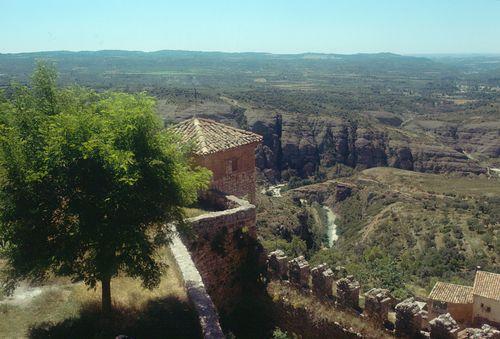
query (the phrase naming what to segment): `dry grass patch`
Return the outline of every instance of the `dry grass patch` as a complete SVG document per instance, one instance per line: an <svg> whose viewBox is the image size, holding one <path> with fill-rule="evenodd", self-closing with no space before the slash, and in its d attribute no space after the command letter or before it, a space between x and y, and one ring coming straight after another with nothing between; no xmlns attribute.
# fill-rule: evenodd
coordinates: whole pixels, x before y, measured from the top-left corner
<svg viewBox="0 0 500 339"><path fill-rule="evenodd" d="M114 309L114 314L107 322L100 318L100 285L95 289L90 289L82 283L72 284L66 279L55 279L43 286L24 288L28 292L38 292L24 299L19 292L12 298L0 299L0 338L7 338L113 338L120 333L139 338L165 338L199 337L199 326L196 315L189 303L178 271L168 250L164 250L160 255L168 266L158 288L152 290L144 289L139 280L123 276L113 279L111 284Z"/></svg>
<svg viewBox="0 0 500 339"><path fill-rule="evenodd" d="M273 281L268 286L268 291L273 300L283 302L297 309L302 308L307 310L314 321L327 321L331 323L335 322L340 323L343 328L352 328L353 330L362 334L364 338L394 338L391 334L364 318L362 318L346 310L342 310L328 304L321 302L314 297L309 295L299 293L297 290L277 281Z"/></svg>

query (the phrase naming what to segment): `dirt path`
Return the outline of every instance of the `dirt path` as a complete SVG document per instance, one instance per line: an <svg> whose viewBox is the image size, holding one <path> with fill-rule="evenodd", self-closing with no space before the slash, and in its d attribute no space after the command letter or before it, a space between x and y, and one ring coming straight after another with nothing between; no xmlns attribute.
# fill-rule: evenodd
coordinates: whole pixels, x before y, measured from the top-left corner
<svg viewBox="0 0 500 339"><path fill-rule="evenodd" d="M61 291L65 290L69 287L76 286L82 283L70 284L57 284L37 286L29 286L28 284L24 283L17 288L12 295L0 300L0 305L4 304L8 305L19 306L23 306L28 304L33 301L34 298L46 292L53 291Z"/></svg>

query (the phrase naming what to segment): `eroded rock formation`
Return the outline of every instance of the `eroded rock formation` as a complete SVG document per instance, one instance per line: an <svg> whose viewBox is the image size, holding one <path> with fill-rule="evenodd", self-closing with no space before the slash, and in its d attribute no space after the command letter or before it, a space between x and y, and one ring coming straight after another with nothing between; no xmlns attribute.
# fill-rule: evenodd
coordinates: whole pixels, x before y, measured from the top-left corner
<svg viewBox="0 0 500 339"><path fill-rule="evenodd" d="M375 127L359 126L356 122L330 118L305 117L290 119L285 119L278 115L275 119L266 123L260 120L254 123L252 130L264 136L263 144L257 151L257 165L267 179L273 180L278 179L287 180L294 176L305 177L314 175L319 169L326 170L338 164L360 169L382 166L387 166L410 170L433 173L445 173L450 172L483 174L486 170L467 157L461 150L448 146L426 137L409 137L402 132L390 136L387 130Z"/></svg>

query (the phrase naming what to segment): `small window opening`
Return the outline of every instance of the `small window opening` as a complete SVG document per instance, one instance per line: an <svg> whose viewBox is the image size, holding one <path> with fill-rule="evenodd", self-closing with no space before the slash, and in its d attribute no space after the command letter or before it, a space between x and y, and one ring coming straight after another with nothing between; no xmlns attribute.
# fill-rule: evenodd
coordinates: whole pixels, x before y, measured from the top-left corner
<svg viewBox="0 0 500 339"><path fill-rule="evenodd" d="M433 309L438 310L447 310L447 304L446 302L438 301L434 301L433 305Z"/></svg>
<svg viewBox="0 0 500 339"><path fill-rule="evenodd" d="M238 169L238 159L234 159L236 158L232 159L226 160L226 174L231 174L237 171Z"/></svg>

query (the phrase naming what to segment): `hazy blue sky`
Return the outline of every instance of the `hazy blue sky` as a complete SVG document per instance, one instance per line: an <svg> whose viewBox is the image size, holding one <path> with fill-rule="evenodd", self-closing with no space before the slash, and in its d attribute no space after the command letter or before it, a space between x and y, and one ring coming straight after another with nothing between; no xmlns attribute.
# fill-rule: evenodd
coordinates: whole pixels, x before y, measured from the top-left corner
<svg viewBox="0 0 500 339"><path fill-rule="evenodd" d="M257 51L281 53L320 52L347 53L384 51L407 54L422 53L500 53L500 0L251 0L159 1L147 0L137 1L99 0L0 0L0 53L29 51L123 49L148 51L166 49L218 51Z"/></svg>

